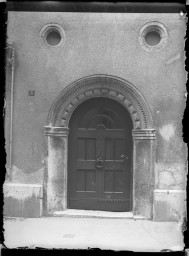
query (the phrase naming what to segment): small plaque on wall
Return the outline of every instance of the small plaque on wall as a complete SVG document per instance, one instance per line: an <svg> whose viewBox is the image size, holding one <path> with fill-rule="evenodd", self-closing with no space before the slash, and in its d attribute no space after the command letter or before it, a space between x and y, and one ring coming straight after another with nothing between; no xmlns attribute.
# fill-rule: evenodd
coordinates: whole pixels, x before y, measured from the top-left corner
<svg viewBox="0 0 189 256"><path fill-rule="evenodd" d="M28 92L28 96L35 96L35 91L33 90L29 90Z"/></svg>

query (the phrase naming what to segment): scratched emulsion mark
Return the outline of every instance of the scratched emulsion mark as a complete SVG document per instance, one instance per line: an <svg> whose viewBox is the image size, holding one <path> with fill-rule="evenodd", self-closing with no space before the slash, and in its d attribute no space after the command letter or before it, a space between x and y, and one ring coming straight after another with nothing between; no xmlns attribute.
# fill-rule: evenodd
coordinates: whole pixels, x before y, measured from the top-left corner
<svg viewBox="0 0 189 256"><path fill-rule="evenodd" d="M67 238L73 238L77 235L71 234L66 234L62 237Z"/></svg>
<svg viewBox="0 0 189 256"><path fill-rule="evenodd" d="M168 65L180 59L181 55L180 53L179 53L175 55L166 60L165 64Z"/></svg>
<svg viewBox="0 0 189 256"><path fill-rule="evenodd" d="M165 125L161 128L159 130L160 135L167 141L168 141L173 137L175 133L175 129L174 125L170 123L170 124Z"/></svg>

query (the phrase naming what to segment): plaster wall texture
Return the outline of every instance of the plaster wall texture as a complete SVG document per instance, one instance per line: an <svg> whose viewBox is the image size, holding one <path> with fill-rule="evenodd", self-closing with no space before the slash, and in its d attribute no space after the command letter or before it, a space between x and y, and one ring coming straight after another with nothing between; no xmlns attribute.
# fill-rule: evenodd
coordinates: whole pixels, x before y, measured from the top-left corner
<svg viewBox="0 0 189 256"><path fill-rule="evenodd" d="M186 191L182 190L155 190L154 193L154 200L153 211L154 215L153 216L153 220L158 221L179 221L182 223L184 218L186 217L186 206L185 208L186 200Z"/></svg>
<svg viewBox="0 0 189 256"><path fill-rule="evenodd" d="M6 216L13 217L40 217L42 214L42 206L43 190L41 185L35 184L5 183L3 188L4 196L4 214L6 218Z"/></svg>
<svg viewBox="0 0 189 256"><path fill-rule="evenodd" d="M98 74L106 74L116 76L127 80L140 91L148 103L153 117L157 137L156 144L155 169L156 189L185 189L186 172L185 168L186 160L186 147L182 139L182 119L185 106L184 94L186 90L185 84L186 80L186 74L184 68L184 39L186 27L185 17L181 17L179 14L149 13L142 14L138 13L86 13L8 12L7 42L15 47L14 105L13 122L13 176L16 182L28 183L32 174L37 176L33 183L41 183L45 153L44 128L50 108L55 99L65 87L76 80L86 76ZM147 22L157 21L163 24L167 28L168 38L165 47L158 52L146 52L139 43L139 31ZM44 44L40 35L41 28L50 23L57 23L64 29L66 38L64 43L59 47L51 47ZM6 99L7 103L6 116L6 132L10 123L10 79L7 77L7 88ZM21 182L17 173L25 172L26 176ZM35 90L35 96L28 96L28 90ZM7 131L7 152L9 152L9 135ZM9 155L6 160L9 161Z"/></svg>

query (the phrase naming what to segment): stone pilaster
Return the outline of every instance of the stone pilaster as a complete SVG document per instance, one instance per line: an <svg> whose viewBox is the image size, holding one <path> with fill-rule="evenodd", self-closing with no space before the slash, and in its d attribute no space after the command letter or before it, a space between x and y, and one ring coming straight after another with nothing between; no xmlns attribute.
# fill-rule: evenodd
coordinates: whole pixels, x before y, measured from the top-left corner
<svg viewBox="0 0 189 256"><path fill-rule="evenodd" d="M67 209L67 169L68 147L68 138L69 128L61 127L55 127L45 126L45 136L47 136L48 152L47 169L48 167L47 184L47 211L49 215L56 211L61 211Z"/></svg>
<svg viewBox="0 0 189 256"><path fill-rule="evenodd" d="M153 211L153 202L154 180L154 161L155 139L155 129L146 129L144 130L133 130L134 149L133 150L133 211L134 215L139 215L144 216L149 219L152 219Z"/></svg>

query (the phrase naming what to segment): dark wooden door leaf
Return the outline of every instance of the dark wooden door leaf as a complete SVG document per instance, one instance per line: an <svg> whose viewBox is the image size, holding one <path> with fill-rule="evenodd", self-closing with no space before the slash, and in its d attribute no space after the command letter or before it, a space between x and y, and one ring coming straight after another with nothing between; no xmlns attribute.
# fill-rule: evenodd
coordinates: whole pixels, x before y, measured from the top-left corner
<svg viewBox="0 0 189 256"><path fill-rule="evenodd" d="M69 208L112 211L131 211L132 193L131 194L132 187L131 162L132 146L132 138L131 134L132 128L132 122L130 116L124 108L116 102L104 98L96 98L83 103L73 114L70 123L69 146L69 159L68 182L68 198Z"/></svg>

